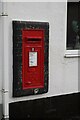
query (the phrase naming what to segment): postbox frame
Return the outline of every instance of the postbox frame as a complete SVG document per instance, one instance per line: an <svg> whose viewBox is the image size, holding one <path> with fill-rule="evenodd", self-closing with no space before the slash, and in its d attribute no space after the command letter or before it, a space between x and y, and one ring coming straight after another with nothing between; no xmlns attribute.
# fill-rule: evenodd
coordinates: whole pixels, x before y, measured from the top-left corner
<svg viewBox="0 0 80 120"><path fill-rule="evenodd" d="M13 33L13 97L18 97L30 95L39 94L47 93L48 92L49 78L49 23L47 22L42 22L26 21L12 21ZM28 29L39 30L43 29L44 31L44 87L42 88L37 88L23 89L22 84L22 30L26 29L24 30Z"/></svg>

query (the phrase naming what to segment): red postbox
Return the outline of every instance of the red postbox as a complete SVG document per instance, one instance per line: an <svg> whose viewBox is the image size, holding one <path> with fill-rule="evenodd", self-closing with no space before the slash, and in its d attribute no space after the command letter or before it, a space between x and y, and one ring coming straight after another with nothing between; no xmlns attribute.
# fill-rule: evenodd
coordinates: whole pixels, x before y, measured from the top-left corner
<svg viewBox="0 0 80 120"><path fill-rule="evenodd" d="M42 29L24 29L22 32L22 83L23 89L36 88L43 88L44 86L44 30Z"/></svg>

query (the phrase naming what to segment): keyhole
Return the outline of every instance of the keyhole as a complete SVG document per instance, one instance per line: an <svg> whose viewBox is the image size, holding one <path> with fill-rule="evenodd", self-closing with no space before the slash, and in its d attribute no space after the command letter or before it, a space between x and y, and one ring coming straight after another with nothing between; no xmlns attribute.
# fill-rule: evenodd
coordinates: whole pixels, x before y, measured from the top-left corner
<svg viewBox="0 0 80 120"><path fill-rule="evenodd" d="M34 48L32 48L32 51L34 51Z"/></svg>

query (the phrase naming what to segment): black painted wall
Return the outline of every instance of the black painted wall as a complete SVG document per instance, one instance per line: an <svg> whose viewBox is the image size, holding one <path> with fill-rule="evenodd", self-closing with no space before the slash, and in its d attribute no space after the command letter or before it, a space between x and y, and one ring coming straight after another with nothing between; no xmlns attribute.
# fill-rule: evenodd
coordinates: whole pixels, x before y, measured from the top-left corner
<svg viewBox="0 0 80 120"><path fill-rule="evenodd" d="M12 103L9 104L10 111L9 112L10 116L10 120L25 119L23 120L32 119L36 119L38 120L39 118L44 119L42 118L46 119L50 119L57 120L55 119L63 120L67 120L68 118L74 118L74 119L75 120L79 119L78 118L78 115L80 120L80 93L78 93L76 94L65 95L53 97L44 98L33 100L26 101L22 102ZM74 120L72 119L68 119L70 120Z"/></svg>

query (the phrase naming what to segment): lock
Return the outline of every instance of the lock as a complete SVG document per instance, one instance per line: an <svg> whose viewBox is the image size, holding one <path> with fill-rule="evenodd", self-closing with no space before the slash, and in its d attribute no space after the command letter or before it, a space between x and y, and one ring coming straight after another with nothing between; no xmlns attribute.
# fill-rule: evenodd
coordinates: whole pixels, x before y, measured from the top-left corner
<svg viewBox="0 0 80 120"><path fill-rule="evenodd" d="M40 90L36 88L35 90L34 88L34 94L37 94L39 91Z"/></svg>

